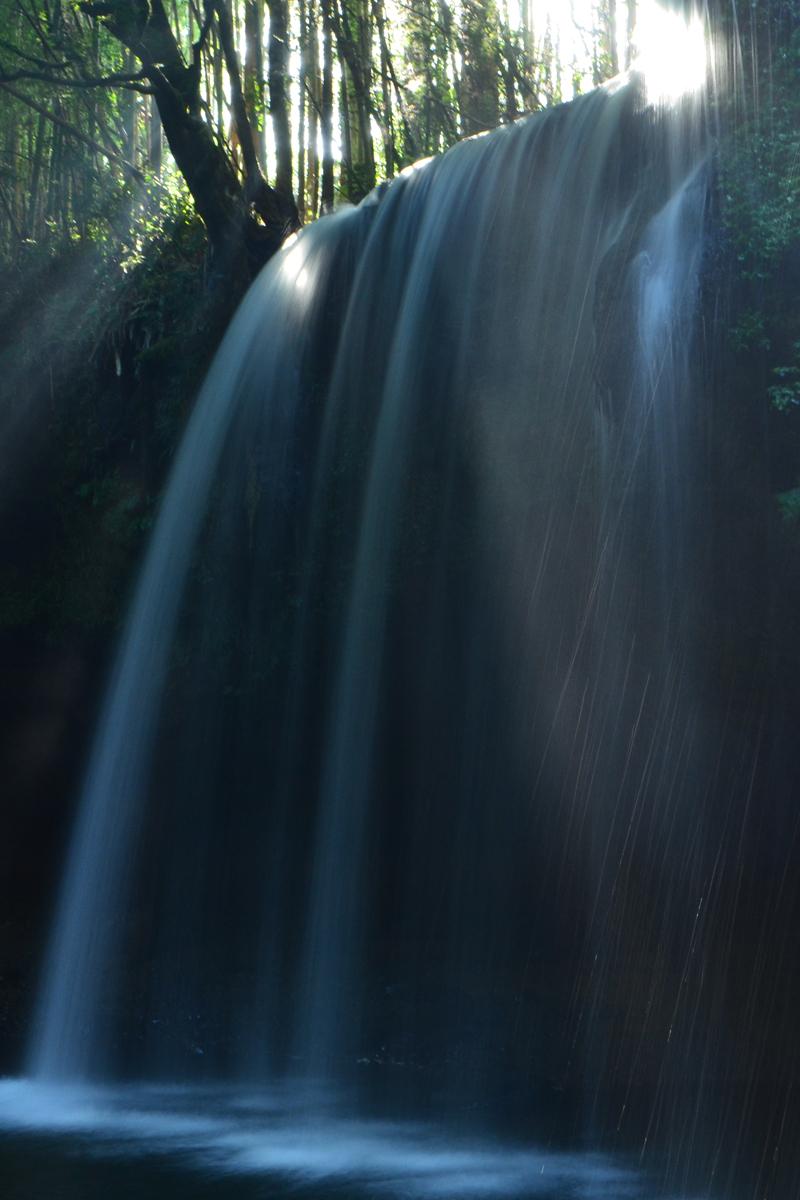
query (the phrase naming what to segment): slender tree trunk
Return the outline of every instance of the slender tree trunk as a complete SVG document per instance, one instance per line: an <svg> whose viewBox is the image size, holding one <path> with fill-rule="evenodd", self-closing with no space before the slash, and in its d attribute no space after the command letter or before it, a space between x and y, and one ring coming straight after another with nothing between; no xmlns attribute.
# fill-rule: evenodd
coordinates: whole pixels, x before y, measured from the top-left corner
<svg viewBox="0 0 800 1200"><path fill-rule="evenodd" d="M342 130L349 140L350 154L346 175L349 181L347 192L348 198L359 199L375 185L374 151L371 127L371 93L372 33L367 0L356 0L354 10L349 9L346 1L339 10L337 0L329 10L342 68L342 95L349 93L354 106L355 128L351 121L349 108L342 119Z"/></svg>
<svg viewBox="0 0 800 1200"><path fill-rule="evenodd" d="M306 121L307 99L306 95L307 73L308 38L306 0L299 0L300 34L299 46L298 97L299 116L298 137L297 203L301 220L305 219L306 201L305 157L306 153Z"/></svg>
<svg viewBox="0 0 800 1200"><path fill-rule="evenodd" d="M150 166L151 132L151 106L150 101L153 97L142 97L141 109L142 129L139 133L143 133L142 148L142 155Z"/></svg>
<svg viewBox="0 0 800 1200"><path fill-rule="evenodd" d="M26 167L25 174L32 169L35 152L33 126L33 112L28 110L25 126L26 150ZM22 206L23 228L27 229L29 223L30 211L33 199L30 189L25 197L25 188L23 184L22 193ZM20 161L17 165L16 172L24 179L22 165Z"/></svg>
<svg viewBox="0 0 800 1200"><path fill-rule="evenodd" d="M322 134L323 152L321 210L323 214L332 211L334 203L333 112L333 38L330 15L330 0L323 0L323 65L322 88Z"/></svg>
<svg viewBox="0 0 800 1200"><path fill-rule="evenodd" d="M8 226L10 235L7 240L10 242L12 237L18 242L22 240L22 234L17 223L10 201L0 183L0 198L8 220Z"/></svg>
<svg viewBox="0 0 800 1200"><path fill-rule="evenodd" d="M90 168L85 181L85 199L87 214L92 209L97 171L97 153L93 151L90 160ZM97 112L98 108L98 98L93 88L87 100L89 138L93 141L97 140L98 130ZM100 27L98 21L93 21L92 26L91 55L92 68L99 76L100 70Z"/></svg>
<svg viewBox="0 0 800 1200"><path fill-rule="evenodd" d="M263 0L245 0L245 38L246 50L244 70L244 87L249 119L256 136L258 157L262 171L266 172L266 142L264 122L264 104L263 21Z"/></svg>
<svg viewBox="0 0 800 1200"><path fill-rule="evenodd" d="M155 97L151 96L149 100L149 156L151 169L156 179L160 180L162 168L162 126Z"/></svg>
<svg viewBox="0 0 800 1200"><path fill-rule="evenodd" d="M369 4L368 0L358 0L357 17L359 70L354 78L354 86L359 124L360 155L359 160L362 165L362 178L359 182L365 194L374 188L376 181L374 150L372 130L372 103L371 99L373 54L372 50L373 34Z"/></svg>
<svg viewBox="0 0 800 1200"><path fill-rule="evenodd" d="M278 194L288 198L292 197L292 153L291 134L288 109L287 80L289 51L288 40L288 14L285 0L268 0L270 16L269 39L269 83L270 103L276 158L276 174L275 189Z"/></svg>
<svg viewBox="0 0 800 1200"><path fill-rule="evenodd" d="M68 218L69 206L68 183L69 176L67 160L69 148L67 140L62 138L57 191L58 205L58 215L63 233L68 231Z"/></svg>
<svg viewBox="0 0 800 1200"><path fill-rule="evenodd" d="M516 80L516 56L510 38L507 33L504 37L504 51L505 57L502 68L505 92L505 120L509 123L515 121L518 115L515 86Z"/></svg>
<svg viewBox="0 0 800 1200"><path fill-rule="evenodd" d="M11 166L10 195L15 222L18 228L22 228L24 224L21 199L19 160L20 148L20 140L18 120L16 114L12 117L9 135L7 160Z"/></svg>
<svg viewBox="0 0 800 1200"><path fill-rule="evenodd" d="M375 15L379 33L381 72L381 83L383 114L383 135L385 170L387 178L392 178L394 174L395 147L394 143L390 67L387 42L386 38L384 4L383 0L375 0Z"/></svg>
<svg viewBox="0 0 800 1200"><path fill-rule="evenodd" d="M231 106L246 176L256 182L261 175L253 132L248 113L236 49L236 40L231 9L227 0L216 0L217 25L231 92Z"/></svg>
<svg viewBox="0 0 800 1200"><path fill-rule="evenodd" d="M78 207L76 199L75 174L73 163L69 163L66 173L66 184L65 188L66 200L64 215L64 226L65 232L69 233L72 221L77 221Z"/></svg>
<svg viewBox="0 0 800 1200"><path fill-rule="evenodd" d="M347 81L347 66L341 61L340 96L341 152L340 169L340 190L348 199L352 199L353 195L352 164L352 148L348 90Z"/></svg>
<svg viewBox="0 0 800 1200"><path fill-rule="evenodd" d="M38 122L30 191L30 198L24 236L35 238L37 229L37 213L42 162L43 158L46 127L46 121L44 115L40 112Z"/></svg>
<svg viewBox="0 0 800 1200"><path fill-rule="evenodd" d="M223 75L223 62L221 45L218 33L215 27L213 34L213 47L214 88L217 113L217 127L220 140L224 139L225 133L225 121Z"/></svg>
<svg viewBox="0 0 800 1200"><path fill-rule="evenodd" d="M133 167L137 166L138 134L137 125L137 99L135 91L130 91L125 94L125 109L124 122L126 146L126 158ZM125 56L125 71L131 73L135 71L135 60L132 53L128 52Z"/></svg>
<svg viewBox="0 0 800 1200"><path fill-rule="evenodd" d="M61 129L56 126L53 131L48 184L47 209L49 216L55 219L57 210L58 192L58 181L63 137Z"/></svg>
<svg viewBox="0 0 800 1200"><path fill-rule="evenodd" d="M313 216L317 216L319 211L319 114L318 109L323 86L320 76L319 55L319 32L316 0L311 0L308 12L308 47L309 59L308 78L309 104L308 108L309 122L308 147L308 179L307 184L308 208Z"/></svg>

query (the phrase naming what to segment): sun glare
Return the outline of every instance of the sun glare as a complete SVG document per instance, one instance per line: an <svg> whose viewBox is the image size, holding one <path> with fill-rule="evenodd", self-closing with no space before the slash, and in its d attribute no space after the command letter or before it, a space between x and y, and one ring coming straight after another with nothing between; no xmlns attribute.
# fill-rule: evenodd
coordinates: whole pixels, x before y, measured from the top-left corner
<svg viewBox="0 0 800 1200"><path fill-rule="evenodd" d="M637 19L634 40L636 53L631 67L643 74L649 99L656 102L669 103L688 93L699 91L705 82L708 65L708 53L703 22L698 16L687 21L679 14L664 8L655 0L647 0L637 6Z"/></svg>
<svg viewBox="0 0 800 1200"><path fill-rule="evenodd" d="M669 102L686 93L699 90L705 81L707 66L707 49L703 22L698 16L689 20L655 0L639 0L636 6L636 22L632 42L633 68L644 74L649 98L655 102ZM505 0L511 27L522 27L523 12L527 12L537 39L548 38L560 61L563 74L564 99L568 98L569 79L581 79L581 91L592 86L593 64L593 46L598 35L597 5L591 0ZM622 0L609 0L616 32L615 58L621 72L629 58L626 41L627 8Z"/></svg>

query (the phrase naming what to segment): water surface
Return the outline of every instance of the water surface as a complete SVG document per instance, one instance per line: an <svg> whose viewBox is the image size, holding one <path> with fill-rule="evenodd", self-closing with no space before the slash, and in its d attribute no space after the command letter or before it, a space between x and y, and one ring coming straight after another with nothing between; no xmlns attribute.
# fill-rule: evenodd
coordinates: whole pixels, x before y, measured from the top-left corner
<svg viewBox="0 0 800 1200"><path fill-rule="evenodd" d="M630 1164L595 1153L574 1153L455 1135L431 1124L358 1119L310 1107L308 1096L277 1088L257 1090L144 1086L104 1087L53 1085L10 1079L0 1082L0 1168L5 1178L3 1200L94 1200L98 1198L210 1198L283 1197L405 1197L423 1200L470 1200L485 1197L555 1200L639 1200L655 1195L646 1178Z"/></svg>

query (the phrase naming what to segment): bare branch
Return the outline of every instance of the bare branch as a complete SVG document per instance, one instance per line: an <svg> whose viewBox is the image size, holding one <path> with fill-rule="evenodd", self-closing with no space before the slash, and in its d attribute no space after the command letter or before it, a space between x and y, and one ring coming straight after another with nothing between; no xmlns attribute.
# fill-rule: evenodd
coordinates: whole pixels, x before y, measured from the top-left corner
<svg viewBox="0 0 800 1200"><path fill-rule="evenodd" d="M69 61L59 62L54 62L50 60L41 59L25 53L17 47L1 38L0 40L0 47L14 54L21 59L43 69L56 70L68 69L71 64Z"/></svg>
<svg viewBox="0 0 800 1200"><path fill-rule="evenodd" d="M9 84L24 80L47 83L59 87L87 88L102 87L118 87L123 89L136 91L142 94L152 94L154 89L139 81L147 78L143 72L133 75L115 75L99 78L56 77L39 72L22 71L11 73L4 73L0 67L0 83Z"/></svg>
<svg viewBox="0 0 800 1200"><path fill-rule="evenodd" d="M207 13L205 21L201 24L199 14L197 18L200 29L198 39L192 46L192 61L195 67L199 69L201 56L203 52L207 38L214 22L214 12L211 7Z"/></svg>

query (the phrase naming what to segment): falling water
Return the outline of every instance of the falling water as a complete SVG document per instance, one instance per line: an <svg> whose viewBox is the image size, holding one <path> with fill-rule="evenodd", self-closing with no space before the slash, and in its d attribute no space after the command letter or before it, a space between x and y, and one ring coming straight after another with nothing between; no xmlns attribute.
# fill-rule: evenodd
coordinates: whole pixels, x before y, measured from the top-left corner
<svg viewBox="0 0 800 1200"><path fill-rule="evenodd" d="M225 339L200 396L181 447L125 631L101 720L79 814L45 976L32 1060L33 1073L53 1078L80 1078L90 1074L103 1045L102 1008L116 981L115 943L129 893L131 871L141 829L154 732L160 711L172 640L191 555L208 502L213 476L233 419L251 406L264 406L269 458L264 470L279 477L285 465L297 401L298 366L313 332L315 295L309 284L336 264L346 274L340 247L351 231L340 232L341 217L312 232L275 273L263 275L253 287Z"/></svg>
<svg viewBox="0 0 800 1200"><path fill-rule="evenodd" d="M703 534L697 520L702 435L694 363L710 148L696 99L654 108L634 79L464 143L305 232L260 275L230 330L199 399L172 474L118 654L84 788L46 963L30 1064L38 1080L295 1080L308 1098L353 1083L359 1096L433 1105L437 1113L510 1097L592 1096L590 1124L607 1128L602 1097L653 1079L660 1101L693 1056L714 1054L714 1031L694 1014L686 959L699 946L698 899L707 904L715 862L704 813L713 784L709 733L695 694Z"/></svg>

